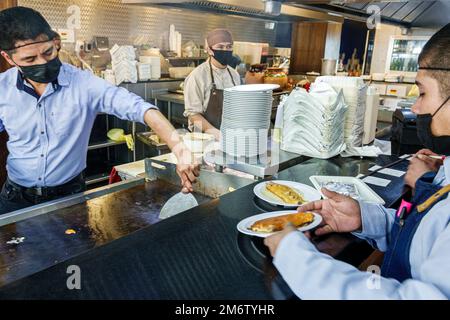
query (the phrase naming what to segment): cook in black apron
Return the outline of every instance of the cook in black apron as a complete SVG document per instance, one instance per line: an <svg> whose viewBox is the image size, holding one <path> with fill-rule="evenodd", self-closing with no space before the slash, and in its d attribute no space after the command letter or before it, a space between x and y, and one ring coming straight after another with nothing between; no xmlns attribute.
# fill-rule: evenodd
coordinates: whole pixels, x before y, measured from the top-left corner
<svg viewBox="0 0 450 320"><path fill-rule="evenodd" d="M210 97L207 108L204 114L205 119L213 126L218 129L220 129L222 119L223 107L223 89L217 89L214 78L211 60L209 60L210 71L212 83L212 87L210 93ZM227 71L231 78L233 85L236 86L234 79L227 65Z"/></svg>

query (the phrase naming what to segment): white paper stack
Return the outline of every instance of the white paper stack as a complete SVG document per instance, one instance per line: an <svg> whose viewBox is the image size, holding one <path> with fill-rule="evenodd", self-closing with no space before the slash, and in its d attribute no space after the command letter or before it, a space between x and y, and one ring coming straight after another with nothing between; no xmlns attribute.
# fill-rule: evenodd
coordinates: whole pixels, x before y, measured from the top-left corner
<svg viewBox="0 0 450 320"><path fill-rule="evenodd" d="M119 46L116 43L110 51L112 63L112 69L114 73L116 80L116 85L126 82L136 83L138 79L137 66L135 51L132 46Z"/></svg>
<svg viewBox="0 0 450 320"><path fill-rule="evenodd" d="M345 102L348 107L345 119L345 127L344 136L347 147L346 150L348 154L351 150L358 147L362 147L363 143L364 126L364 122L366 107L367 87L361 78L353 77L325 76L316 78L315 83L326 83L332 86L337 91L342 90ZM357 152L355 155L359 155Z"/></svg>
<svg viewBox="0 0 450 320"><path fill-rule="evenodd" d="M142 63L147 63L151 65L151 79L155 80L156 79L160 79L161 77L161 63L160 56L158 55L153 55L149 56L140 56L138 60Z"/></svg>
<svg viewBox="0 0 450 320"><path fill-rule="evenodd" d="M344 134L344 129L345 115L347 107L344 101L342 92L337 93L331 86L325 83L314 83L309 93L305 90L300 88L293 91L283 105L282 110L278 113L278 117L282 116L282 120L277 119L277 121L282 128L282 140L281 149L287 151L296 153L312 157L324 159L330 158L340 153L345 149Z"/></svg>

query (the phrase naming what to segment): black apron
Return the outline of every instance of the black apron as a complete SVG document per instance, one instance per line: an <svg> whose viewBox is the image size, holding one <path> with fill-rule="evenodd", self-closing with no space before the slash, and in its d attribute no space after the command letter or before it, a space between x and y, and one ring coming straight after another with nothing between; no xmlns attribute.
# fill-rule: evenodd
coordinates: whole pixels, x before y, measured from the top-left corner
<svg viewBox="0 0 450 320"><path fill-rule="evenodd" d="M214 78L211 60L209 60L210 71L212 83L212 87L210 92L210 96L207 108L204 114L205 119L213 126L218 129L220 129L222 119L223 105L223 89L217 89ZM234 79L227 65L227 70L231 78L233 85L236 86Z"/></svg>

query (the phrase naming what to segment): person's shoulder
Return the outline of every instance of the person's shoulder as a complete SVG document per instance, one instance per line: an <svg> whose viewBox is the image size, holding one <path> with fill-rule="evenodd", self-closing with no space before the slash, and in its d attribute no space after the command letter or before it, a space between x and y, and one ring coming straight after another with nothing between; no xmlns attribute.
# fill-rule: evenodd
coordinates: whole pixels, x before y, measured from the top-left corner
<svg viewBox="0 0 450 320"><path fill-rule="evenodd" d="M241 78L240 77L240 76L236 69L229 66L228 67L228 68L233 75L233 76Z"/></svg>
<svg viewBox="0 0 450 320"><path fill-rule="evenodd" d="M10 84L11 82L15 82L17 79L17 75L18 69L14 67L9 69L4 72L0 73L0 86L6 86Z"/></svg>
<svg viewBox="0 0 450 320"><path fill-rule="evenodd" d="M199 79L203 79L206 72L209 72L209 66L207 62L204 62L198 66L186 77L185 81L190 81L194 80L195 81Z"/></svg>
<svg viewBox="0 0 450 320"><path fill-rule="evenodd" d="M65 73L73 78L81 78L93 76L93 75L90 71L81 69L72 65L65 63L63 63L62 66L63 70Z"/></svg>

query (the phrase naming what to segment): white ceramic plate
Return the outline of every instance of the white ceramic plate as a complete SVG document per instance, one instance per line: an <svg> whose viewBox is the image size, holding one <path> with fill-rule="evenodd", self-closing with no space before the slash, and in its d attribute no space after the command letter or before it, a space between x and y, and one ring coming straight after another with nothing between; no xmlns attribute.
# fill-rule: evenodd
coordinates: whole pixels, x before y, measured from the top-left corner
<svg viewBox="0 0 450 320"><path fill-rule="evenodd" d="M266 190L266 185L268 182L272 182L285 185L290 187L297 191L307 202L315 201L321 199L321 194L315 189L307 185L300 183L291 181L277 180L271 181L265 181L260 183L254 187L254 192L256 196L262 200L274 205L282 206L291 208L300 206L289 204L284 202L280 199Z"/></svg>
<svg viewBox="0 0 450 320"><path fill-rule="evenodd" d="M265 91L278 89L280 87L279 85L271 84L252 84L248 85L242 85L229 88L225 89L225 91L238 92L258 91Z"/></svg>
<svg viewBox="0 0 450 320"><path fill-rule="evenodd" d="M275 233L270 233L256 232L249 229L256 221L264 219L278 216L292 213L296 213L296 211L277 211L273 212L269 212L252 216L244 219L239 222L237 226L238 231L245 234L265 238ZM298 231L304 232L315 228L320 225L322 221L322 217L320 215L313 212L314 216L313 222L303 227L298 228Z"/></svg>

